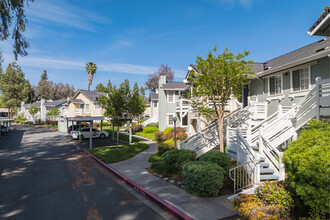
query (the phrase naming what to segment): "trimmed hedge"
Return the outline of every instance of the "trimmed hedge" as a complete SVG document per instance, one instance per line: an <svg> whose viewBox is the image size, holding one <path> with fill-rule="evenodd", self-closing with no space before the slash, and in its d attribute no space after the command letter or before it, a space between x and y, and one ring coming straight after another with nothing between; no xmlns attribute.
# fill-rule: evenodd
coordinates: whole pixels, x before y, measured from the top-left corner
<svg viewBox="0 0 330 220"><path fill-rule="evenodd" d="M158 129L159 124L157 123L150 123L145 126L147 127L157 127Z"/></svg>
<svg viewBox="0 0 330 220"><path fill-rule="evenodd" d="M190 161L194 161L196 158L196 152L189 150L184 149L181 149L177 150L173 150L165 152L162 156L164 159L164 163L165 163L179 170L181 169L184 164Z"/></svg>
<svg viewBox="0 0 330 220"><path fill-rule="evenodd" d="M146 127L143 129L143 133L154 133L160 130L156 127Z"/></svg>
<svg viewBox="0 0 330 220"><path fill-rule="evenodd" d="M161 161L159 162L152 163L151 167L150 168L156 173L163 176L164 177L171 177L177 174L177 170L171 166L167 164L162 161Z"/></svg>
<svg viewBox="0 0 330 220"><path fill-rule="evenodd" d="M193 161L185 164L182 168L182 177L186 190L190 193L196 196L205 197L214 197L219 195L220 190L223 186L224 176L225 170L221 167L216 164L210 162L198 161Z"/></svg>
<svg viewBox="0 0 330 220"><path fill-rule="evenodd" d="M230 154L219 152L208 152L199 157L200 162L201 161L210 162L214 163L227 170L232 164L231 159L232 158L228 155Z"/></svg>
<svg viewBox="0 0 330 220"><path fill-rule="evenodd" d="M173 139L171 139L166 141L165 141L159 144L158 145L158 154L161 155L168 151L173 150L175 147L175 143Z"/></svg>

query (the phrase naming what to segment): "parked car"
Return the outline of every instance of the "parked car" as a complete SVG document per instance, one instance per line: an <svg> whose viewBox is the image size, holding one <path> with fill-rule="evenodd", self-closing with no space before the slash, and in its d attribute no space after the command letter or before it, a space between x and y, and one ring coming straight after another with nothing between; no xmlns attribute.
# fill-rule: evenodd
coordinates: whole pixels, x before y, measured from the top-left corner
<svg viewBox="0 0 330 220"><path fill-rule="evenodd" d="M8 133L9 131L8 127L7 127L3 125L1 125L1 133Z"/></svg>
<svg viewBox="0 0 330 220"><path fill-rule="evenodd" d="M70 133L71 135L71 131L79 129L79 125L73 125L73 130L72 128L72 125L70 126L69 126L67 131L69 135ZM81 128L85 128L89 126L86 125L81 125Z"/></svg>
<svg viewBox="0 0 330 220"><path fill-rule="evenodd" d="M87 128L82 128L80 133L79 130L77 130L71 131L71 135L73 139L78 139L81 134L81 136L82 139L87 138L89 138L91 133L90 134L90 129L89 127ZM92 138L104 138L109 137L109 136L108 132L104 131L100 131L96 128L92 128Z"/></svg>

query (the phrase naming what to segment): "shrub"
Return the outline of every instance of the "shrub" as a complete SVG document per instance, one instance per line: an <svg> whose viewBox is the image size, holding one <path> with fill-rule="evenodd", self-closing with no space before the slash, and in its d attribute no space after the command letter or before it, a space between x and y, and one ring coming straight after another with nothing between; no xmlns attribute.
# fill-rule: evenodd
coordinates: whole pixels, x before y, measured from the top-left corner
<svg viewBox="0 0 330 220"><path fill-rule="evenodd" d="M157 142L159 143L164 141L165 140L164 136L164 132L160 131L158 131L154 133L154 137Z"/></svg>
<svg viewBox="0 0 330 220"><path fill-rule="evenodd" d="M99 127L100 125L101 124L97 122L93 122L93 127Z"/></svg>
<svg viewBox="0 0 330 220"><path fill-rule="evenodd" d="M17 115L19 116L17 116L15 121L18 123L23 123L24 124L27 119L25 117L23 113L19 114Z"/></svg>
<svg viewBox="0 0 330 220"><path fill-rule="evenodd" d="M225 170L219 166L213 163L209 162L197 161L192 161L194 162L189 162L182 166L182 177L186 190L190 193L196 196L211 197L218 196L221 189L223 185L224 175Z"/></svg>
<svg viewBox="0 0 330 220"><path fill-rule="evenodd" d="M300 197L305 205L314 208L320 208L321 211L329 213L330 207L329 203L330 167L330 162L329 158L330 152L330 124L315 120L308 123L309 128L307 130L303 130L296 141L290 142L288 149L284 153L283 160L285 164L287 175L291 185L294 189L296 194Z"/></svg>
<svg viewBox="0 0 330 220"><path fill-rule="evenodd" d="M171 177L177 173L177 170L171 166L167 164L162 161L161 162L157 162L152 164L150 168L156 173L165 177Z"/></svg>
<svg viewBox="0 0 330 220"><path fill-rule="evenodd" d="M132 126L132 132L139 132L143 131L143 126L139 124Z"/></svg>
<svg viewBox="0 0 330 220"><path fill-rule="evenodd" d="M111 123L106 122L102 122L102 126L106 127L107 126L111 126Z"/></svg>
<svg viewBox="0 0 330 220"><path fill-rule="evenodd" d="M158 154L161 155L166 152L174 149L175 147L175 145L174 140L170 139L170 140L165 141L159 144L158 147Z"/></svg>
<svg viewBox="0 0 330 220"><path fill-rule="evenodd" d="M177 133L176 137L178 141L179 140L182 141L186 139L187 139L188 135L186 133L182 132L178 133Z"/></svg>
<svg viewBox="0 0 330 220"><path fill-rule="evenodd" d="M143 133L153 133L159 131L157 127L146 127L143 129Z"/></svg>
<svg viewBox="0 0 330 220"><path fill-rule="evenodd" d="M165 135L169 133L171 133L172 128L170 127L167 128L163 130L165 131L163 131Z"/></svg>
<svg viewBox="0 0 330 220"><path fill-rule="evenodd" d="M163 157L156 153L157 154L153 154L149 156L148 161L148 162L153 163L161 161L163 161Z"/></svg>
<svg viewBox="0 0 330 220"><path fill-rule="evenodd" d="M45 123L47 125L57 125L58 122L56 121L50 120L46 120Z"/></svg>
<svg viewBox="0 0 330 220"><path fill-rule="evenodd" d="M290 194L285 188L283 182L271 181L267 181L257 188L256 192L256 196L262 200L264 202L270 205L279 205L283 207L282 209L283 211L284 212L280 213L281 217L288 218L290 215L290 211L292 210L293 206L294 205L293 200Z"/></svg>
<svg viewBox="0 0 330 220"><path fill-rule="evenodd" d="M238 199L234 199L233 203L235 207L235 210L239 210L239 214L243 219L250 220L266 220L264 219L273 220L277 220L280 214L283 210L283 207L279 205L264 205L260 199L254 195L240 194Z"/></svg>
<svg viewBox="0 0 330 220"><path fill-rule="evenodd" d="M176 130L177 133L185 133L187 130L186 129L181 127L177 127ZM174 128L170 131L173 133L174 133Z"/></svg>
<svg viewBox="0 0 330 220"><path fill-rule="evenodd" d="M170 139L174 140L174 133L168 133L164 135L164 139L166 140L170 140Z"/></svg>
<svg viewBox="0 0 330 220"><path fill-rule="evenodd" d="M165 152L162 156L164 159L164 163L165 163L179 170L181 170L182 166L186 163L190 161L194 161L196 158L196 152L189 150L184 149L180 149L178 150L172 150Z"/></svg>
<svg viewBox="0 0 330 220"><path fill-rule="evenodd" d="M199 158L200 161L211 162L216 164L220 166L226 170L232 165L231 158L228 153L214 152L208 152L204 154Z"/></svg>
<svg viewBox="0 0 330 220"><path fill-rule="evenodd" d="M145 126L147 127L157 127L158 129L159 123L150 123Z"/></svg>

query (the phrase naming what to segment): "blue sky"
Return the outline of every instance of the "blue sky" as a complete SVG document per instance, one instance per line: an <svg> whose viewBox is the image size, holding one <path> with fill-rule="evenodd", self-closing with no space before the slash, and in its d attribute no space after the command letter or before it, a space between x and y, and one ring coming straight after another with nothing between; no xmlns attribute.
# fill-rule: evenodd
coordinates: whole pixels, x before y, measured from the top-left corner
<svg viewBox="0 0 330 220"><path fill-rule="evenodd" d="M130 0L70 0L36 0L26 8L26 14L29 21L25 35L30 44L27 57L19 57L18 63L31 83L37 84L44 69L48 70L48 76L51 81L73 84L76 89L87 89L87 74L85 70L85 64L90 61L96 63L98 68L93 80L92 89L100 82L105 83L110 79L115 85L129 78L132 86L136 80L139 85L143 85L147 79L148 74L155 72L161 64L167 64L175 71L176 81L181 81L186 74L188 65L195 63L197 55L204 57L216 44L221 52L227 45L231 51L237 53L245 49L250 50L249 59L261 62L271 59L321 39L317 37L310 37L306 32L318 18L324 7L329 2L322 0L302 0L298 1L278 0L180 0L173 1L143 0L138 1ZM4 66L13 61L12 46L12 40L0 42L0 46L5 60Z"/></svg>

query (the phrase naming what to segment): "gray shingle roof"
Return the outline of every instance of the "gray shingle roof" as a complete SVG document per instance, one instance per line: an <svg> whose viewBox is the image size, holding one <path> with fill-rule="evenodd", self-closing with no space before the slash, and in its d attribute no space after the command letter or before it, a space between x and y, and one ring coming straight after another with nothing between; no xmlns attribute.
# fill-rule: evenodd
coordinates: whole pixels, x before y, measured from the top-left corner
<svg viewBox="0 0 330 220"><path fill-rule="evenodd" d="M189 85L186 84L182 82L169 82L167 83L162 85L162 88L165 90L185 90L189 88Z"/></svg>
<svg viewBox="0 0 330 220"><path fill-rule="evenodd" d="M46 100L45 105L45 106L50 107L55 107L59 105L61 105L67 102L67 99L59 99L61 100L56 100L51 102L47 102Z"/></svg>
<svg viewBox="0 0 330 220"><path fill-rule="evenodd" d="M308 33L312 32L323 20L330 12L330 8L327 8L317 21L316 21L308 31ZM328 25L329 27L329 24Z"/></svg>
<svg viewBox="0 0 330 220"><path fill-rule="evenodd" d="M325 50L329 50L329 37L325 39L321 40L308 45L283 55L270 60L266 62L267 66L269 69L273 68L277 68L282 66L308 57L316 54L320 52ZM266 72L267 70L263 71Z"/></svg>
<svg viewBox="0 0 330 220"><path fill-rule="evenodd" d="M92 101L95 102L97 98L101 96L105 96L107 94L103 92L90 91L86 90L78 90L82 93Z"/></svg>
<svg viewBox="0 0 330 220"><path fill-rule="evenodd" d="M149 96L149 100L158 100L158 94L150 93Z"/></svg>
<svg viewBox="0 0 330 220"><path fill-rule="evenodd" d="M79 103L84 104L84 101L80 99L71 99L71 102L74 103Z"/></svg>

